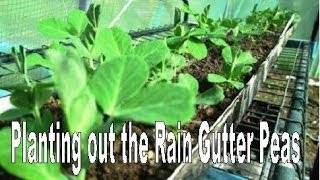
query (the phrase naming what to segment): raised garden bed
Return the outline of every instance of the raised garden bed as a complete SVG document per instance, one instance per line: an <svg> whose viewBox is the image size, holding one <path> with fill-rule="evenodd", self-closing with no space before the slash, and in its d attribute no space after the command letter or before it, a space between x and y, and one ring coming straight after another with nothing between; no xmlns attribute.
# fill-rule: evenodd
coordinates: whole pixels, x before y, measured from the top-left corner
<svg viewBox="0 0 320 180"><path fill-rule="evenodd" d="M267 34L263 37L258 39L254 42L244 38L239 44L241 44L241 49L245 49L251 52L258 61L253 67L253 71L244 77L245 86L240 90L230 89L225 92L225 100L214 106L206 105L197 105L197 109L196 114L192 121L184 125L181 129L191 133L193 151L192 164L177 164L155 163L154 156L154 131L154 127L140 124L134 124L132 128L135 133L139 136L142 132L146 132L149 138L148 145L148 162L145 164L123 164L121 158L121 142L118 135L115 145L114 152L116 159L116 163L101 164L97 164L89 168L86 174L87 179L100 179L123 178L138 179L142 177L149 179L161 179L169 177L173 179L178 179L188 177L198 177L209 165L200 162L198 156L197 136L201 121L208 121L211 131L220 132L225 123L236 123L240 120L244 113L251 103L252 99L267 75L270 68L286 43L294 28L293 16L285 27L278 27L273 34ZM217 46L210 46L208 55L204 61L195 61L188 66L179 70L179 73L188 73L194 76L199 82L199 91L204 92L211 87L206 80L208 74L213 72L218 73L222 73L222 57L221 52ZM50 101L46 103L44 107L51 110L54 115L56 121L63 121L62 114L60 107L60 100L56 97L51 97ZM62 170L71 173L70 165L65 164ZM186 56L191 62L192 58L187 55ZM5 123L0 126L6 126L9 124ZM209 136L204 138L210 138Z"/></svg>

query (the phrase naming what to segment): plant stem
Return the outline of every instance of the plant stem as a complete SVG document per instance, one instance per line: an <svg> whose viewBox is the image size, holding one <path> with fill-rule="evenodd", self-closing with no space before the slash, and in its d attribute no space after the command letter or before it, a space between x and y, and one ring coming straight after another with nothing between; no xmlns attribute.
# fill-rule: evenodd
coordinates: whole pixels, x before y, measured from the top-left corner
<svg viewBox="0 0 320 180"><path fill-rule="evenodd" d="M86 169L82 168L80 171L80 172L77 178L79 180L85 180L86 174Z"/></svg>
<svg viewBox="0 0 320 180"><path fill-rule="evenodd" d="M33 109L33 116L35 117L36 121L40 122L38 123L41 124L41 117L39 109L37 104L36 104Z"/></svg>
<svg viewBox="0 0 320 180"><path fill-rule="evenodd" d="M39 106L37 102L36 97L37 96L35 90L34 86L33 88L32 86L32 90L34 102L33 111L33 115L36 121L40 123L38 124L41 124L41 115L39 110Z"/></svg>

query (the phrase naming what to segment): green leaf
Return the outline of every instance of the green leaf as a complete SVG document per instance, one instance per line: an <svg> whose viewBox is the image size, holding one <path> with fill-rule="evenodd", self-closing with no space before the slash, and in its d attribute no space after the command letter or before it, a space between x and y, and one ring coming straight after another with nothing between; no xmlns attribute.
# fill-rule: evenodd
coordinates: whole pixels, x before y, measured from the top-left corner
<svg viewBox="0 0 320 180"><path fill-rule="evenodd" d="M227 80L225 77L217 74L208 74L208 78L207 78L209 82L218 83L226 82Z"/></svg>
<svg viewBox="0 0 320 180"><path fill-rule="evenodd" d="M241 72L244 74L248 73L252 71L252 67L250 66L244 66L241 68Z"/></svg>
<svg viewBox="0 0 320 180"><path fill-rule="evenodd" d="M97 105L96 104L95 97L91 94L90 93L88 89L85 89L84 92L73 100L72 103L67 110L66 114L67 118L67 122L68 128L71 133L77 132L81 132L82 136L82 137L86 137L90 134L91 130L95 128L98 125L102 123L102 115L98 113Z"/></svg>
<svg viewBox="0 0 320 180"><path fill-rule="evenodd" d="M251 64L256 63L256 59L254 58L250 52L242 52L237 59L236 64Z"/></svg>
<svg viewBox="0 0 320 180"><path fill-rule="evenodd" d="M200 28L202 29L196 28L194 29L192 29L189 34L189 36L203 36L207 33L206 29Z"/></svg>
<svg viewBox="0 0 320 180"><path fill-rule="evenodd" d="M187 64L185 57L179 54L173 53L171 53L170 57L166 59L166 62L169 66L179 68L185 67Z"/></svg>
<svg viewBox="0 0 320 180"><path fill-rule="evenodd" d="M167 45L170 49L174 49L177 50L182 46L185 41L185 37L175 36L174 37L170 37L166 39Z"/></svg>
<svg viewBox="0 0 320 180"><path fill-rule="evenodd" d="M210 36L212 38L225 38L226 36L227 28L226 28L222 26L217 26L219 27L214 27L214 30L210 31L212 32L207 35Z"/></svg>
<svg viewBox="0 0 320 180"><path fill-rule="evenodd" d="M51 66L49 61L43 58L40 54L34 53L31 54L26 57L27 64L29 68L30 67L38 65L48 68L50 68L50 66Z"/></svg>
<svg viewBox="0 0 320 180"><path fill-rule="evenodd" d="M102 116L98 112L96 102L94 97L89 90L87 83L87 72L85 68L82 60L76 52L76 50L70 47L65 50L67 51L52 50L48 52L49 59L51 60L53 66L52 67L54 76L53 76L55 83L55 87L59 95L59 97L63 103L62 105L66 118L65 124L66 122L68 129L71 133L76 132L82 132L82 137L86 137L92 128L97 124L102 123Z"/></svg>
<svg viewBox="0 0 320 180"><path fill-rule="evenodd" d="M188 14L194 15L197 14L193 12L188 5L184 4L183 6L179 8L180 10L181 11Z"/></svg>
<svg viewBox="0 0 320 180"><path fill-rule="evenodd" d="M187 25L183 24L180 24L174 28L174 35L177 36L182 36L180 37L187 36L189 34L190 30L190 29Z"/></svg>
<svg viewBox="0 0 320 180"><path fill-rule="evenodd" d="M160 79L168 81L171 81L175 75L175 73L174 69L169 68L165 68L165 69L162 73L161 71Z"/></svg>
<svg viewBox="0 0 320 180"><path fill-rule="evenodd" d="M174 16L174 26L178 26L176 25L179 24L181 21L181 13L180 9L176 7L175 9Z"/></svg>
<svg viewBox="0 0 320 180"><path fill-rule="evenodd" d="M240 25L239 26L239 31L244 34L251 33L251 32L254 28L254 26L250 24L242 24Z"/></svg>
<svg viewBox="0 0 320 180"><path fill-rule="evenodd" d="M197 98L196 104L211 105L215 105L222 101L223 101L224 97L225 98L223 89L220 86L216 85L214 87L209 89L203 93L201 93Z"/></svg>
<svg viewBox="0 0 320 180"><path fill-rule="evenodd" d="M74 36L70 38L70 39L72 43L76 48L76 49L80 56L89 58L90 56L89 50L88 49L78 37L74 37Z"/></svg>
<svg viewBox="0 0 320 180"><path fill-rule="evenodd" d="M98 27L99 23L99 19L101 11L101 6L102 5L98 4L97 5L92 3L89 8L87 12L87 16L89 20L91 25L94 27Z"/></svg>
<svg viewBox="0 0 320 180"><path fill-rule="evenodd" d="M22 108L16 109L18 108L12 108L14 109L10 109L0 114L0 121L11 121L16 120L16 119L28 114L31 114L31 110L29 109Z"/></svg>
<svg viewBox="0 0 320 180"><path fill-rule="evenodd" d="M34 105L34 103L33 94L29 91L23 90L19 90L17 89L11 94L10 99L11 104L19 108L28 109L32 109Z"/></svg>
<svg viewBox="0 0 320 180"><path fill-rule="evenodd" d="M243 88L244 87L244 83L243 83L239 81L228 80L230 81L227 81L234 87L237 89L239 89L239 90Z"/></svg>
<svg viewBox="0 0 320 180"><path fill-rule="evenodd" d="M119 28L113 28L109 29L103 28L98 28L96 36L94 42L93 48L91 53L92 53L93 58L97 58L101 55L103 55L109 60L119 56L128 54L130 52L132 44L132 40L130 36Z"/></svg>
<svg viewBox="0 0 320 180"><path fill-rule="evenodd" d="M37 88L36 86L34 94L35 98L35 103L39 109L40 108L41 108L44 103L46 103L51 96L53 91L51 90L53 89L43 88Z"/></svg>
<svg viewBox="0 0 320 180"><path fill-rule="evenodd" d="M204 9L204 15L207 17L209 15L210 7L212 5L208 4Z"/></svg>
<svg viewBox="0 0 320 180"><path fill-rule="evenodd" d="M185 87L191 91L192 92L192 96L194 96L194 97L198 94L199 84L197 80L198 79L195 79L192 75L188 74L179 74L178 81L179 83L178 84L183 86L184 87Z"/></svg>
<svg viewBox="0 0 320 180"><path fill-rule="evenodd" d="M84 31L86 27L89 23L88 16L87 18L86 13L80 10L76 10L76 9L71 11L67 18L67 21L70 26L70 31L71 31L73 35L78 36Z"/></svg>
<svg viewBox="0 0 320 180"><path fill-rule="evenodd" d="M222 39L220 38L210 38L210 41L214 44L218 46L222 46L225 47L229 45Z"/></svg>
<svg viewBox="0 0 320 180"><path fill-rule="evenodd" d="M187 43L187 48L189 52L192 56L198 60L204 59L207 55L207 49L204 43L198 39L194 38L190 38L186 43Z"/></svg>
<svg viewBox="0 0 320 180"><path fill-rule="evenodd" d="M137 55L141 57L146 61L150 68L154 67L162 61L167 57L170 51L163 41L157 40L153 41L147 41L140 44L133 49L133 55Z"/></svg>
<svg viewBox="0 0 320 180"><path fill-rule="evenodd" d="M45 109L42 113L41 119L41 123L40 121L36 121L32 119L30 121L26 121L28 122L28 127L27 125L28 130L26 131L32 131L36 133L39 133L48 132L50 127L53 122L54 124L54 118L49 109Z"/></svg>
<svg viewBox="0 0 320 180"><path fill-rule="evenodd" d="M52 179L67 180L67 179L62 173L60 170L60 164L44 163L32 163L34 164L26 163L22 163L22 146L20 146L16 149L15 150L15 154L16 162L14 163L11 162L11 155L12 151L11 144L11 129L9 128L5 128L0 131L1 146L0 151L0 163L1 167L11 174L15 175L17 177L28 180L41 179ZM26 146L28 147L32 144L28 141Z"/></svg>
<svg viewBox="0 0 320 180"><path fill-rule="evenodd" d="M233 60L232 50L230 46L225 46L227 47L223 48L222 52L222 56L227 63L232 64Z"/></svg>
<svg viewBox="0 0 320 180"><path fill-rule="evenodd" d="M44 35L46 37L59 40L65 39L71 36L67 29L68 25L67 23L62 20L54 18L50 18L52 19L48 19L41 21L40 22L38 26L38 31Z"/></svg>
<svg viewBox="0 0 320 180"><path fill-rule="evenodd" d="M135 56L124 56L115 58L102 64L96 71L89 83L91 90L95 96L99 104L102 108L104 112L109 115L112 115L116 106L117 106L122 102L126 100L136 94L146 81L149 73L147 64L142 58Z"/></svg>
<svg viewBox="0 0 320 180"><path fill-rule="evenodd" d="M53 79L55 83L55 87L63 103L67 105L71 105L72 99L78 96L83 90L87 84L87 72L83 60L79 56L74 48L70 47L63 47L59 46L54 49L48 50L47 54L50 61L52 65Z"/></svg>
<svg viewBox="0 0 320 180"><path fill-rule="evenodd" d="M166 125L170 125L172 126L176 125L176 122L179 121L183 124L190 121L195 112L194 102L191 91L183 87L171 84L161 83L145 88L133 97L126 101L121 104L115 111L113 115L120 118L128 118L140 122L153 125L155 121L164 121Z"/></svg>

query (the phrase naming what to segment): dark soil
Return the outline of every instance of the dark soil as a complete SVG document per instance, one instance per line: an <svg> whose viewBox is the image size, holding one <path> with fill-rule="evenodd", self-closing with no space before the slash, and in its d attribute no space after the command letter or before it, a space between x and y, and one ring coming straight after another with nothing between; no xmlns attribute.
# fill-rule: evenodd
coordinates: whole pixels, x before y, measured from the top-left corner
<svg viewBox="0 0 320 180"><path fill-rule="evenodd" d="M118 138L115 142L114 152L116 159L116 163L99 164L93 165L87 172L87 179L93 180L98 179L164 179L168 178L179 164L167 164L155 163L155 153L154 146L155 142L154 133L154 126L138 125L134 125L132 128L135 133L139 136L142 132L146 132L148 136L149 151L148 152L148 162L145 164L139 163L137 164L123 163L121 155L122 147L119 134L117 137ZM231 90L225 94L225 100L220 104L213 106L205 106L203 105L197 106L197 113L190 123L187 124L182 127L182 131L187 131L191 133L193 147L197 143L198 131L202 121L207 121L211 126L230 104L239 92L239 90ZM222 64L221 49L218 47L212 46L208 56L205 60L195 62L180 71L184 73L189 73L195 77L199 82L200 87L200 92L203 92L211 87L213 85L207 82L206 78L209 73L220 73L222 70ZM242 49L249 50L258 61L259 62L254 65L252 73L247 75L243 80L247 82L265 59L276 44L281 31L280 30L275 34L269 34L257 39L253 42L249 40L242 40L240 43ZM62 120L62 114L59 101L55 98L51 98L50 100L44 108L49 108L54 115L56 120ZM64 165L64 171L70 172L69 171L68 165ZM0 179L4 178L7 179L11 176L1 176L1 169L0 172ZM5 124L1 122L0 127L7 126L11 124Z"/></svg>

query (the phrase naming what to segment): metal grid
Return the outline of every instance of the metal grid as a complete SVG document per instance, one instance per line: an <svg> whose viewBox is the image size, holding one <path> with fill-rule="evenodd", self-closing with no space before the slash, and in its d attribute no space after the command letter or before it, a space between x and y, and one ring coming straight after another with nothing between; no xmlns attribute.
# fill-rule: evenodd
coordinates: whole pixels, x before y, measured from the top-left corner
<svg viewBox="0 0 320 180"><path fill-rule="evenodd" d="M307 71L309 55L309 44L300 42L298 47L286 47L281 54L269 74L267 79L263 84L261 88L256 95L250 107L240 122L241 123L235 125L235 133L238 134L241 132L245 134L252 131L255 134L254 139L251 145L251 163L247 164L242 164L238 163L234 164L213 164L213 168L222 169L226 172L243 177L251 179L271 179L273 175L276 165L271 163L270 155L270 149L264 153L264 164L259 164L259 122L264 121L268 122L270 134L274 132L281 134L284 130L285 126L287 122L294 122L299 123L294 119L290 117L290 113L295 110L299 110L302 114L304 123L306 116L305 112L307 91ZM302 122L301 154L302 164L296 167L297 176L300 180L304 175L304 141L305 133L303 129L304 125ZM293 106L294 101L301 100L294 96L297 91L303 92L305 94L302 100L304 106L298 108ZM302 88L296 85L304 83ZM298 81L302 79L306 80L304 82Z"/></svg>
<svg viewBox="0 0 320 180"><path fill-rule="evenodd" d="M78 0L57 0L53 1L43 0L1 0L0 3L0 52L10 52L11 46L18 46L21 44L28 48L38 48L42 45L48 42L37 32L37 23L41 20L54 17L65 17L68 12L73 8L77 8L79 3Z"/></svg>
<svg viewBox="0 0 320 180"><path fill-rule="evenodd" d="M101 8L102 12L101 17L101 24L108 27L113 26L118 26L128 31L131 30L137 30L143 28L152 28L172 24L174 15L174 8L182 4L182 0L148 0L150 1L142 0L116 0L118 1L110 0L93 0L93 2L97 4L101 4Z"/></svg>

